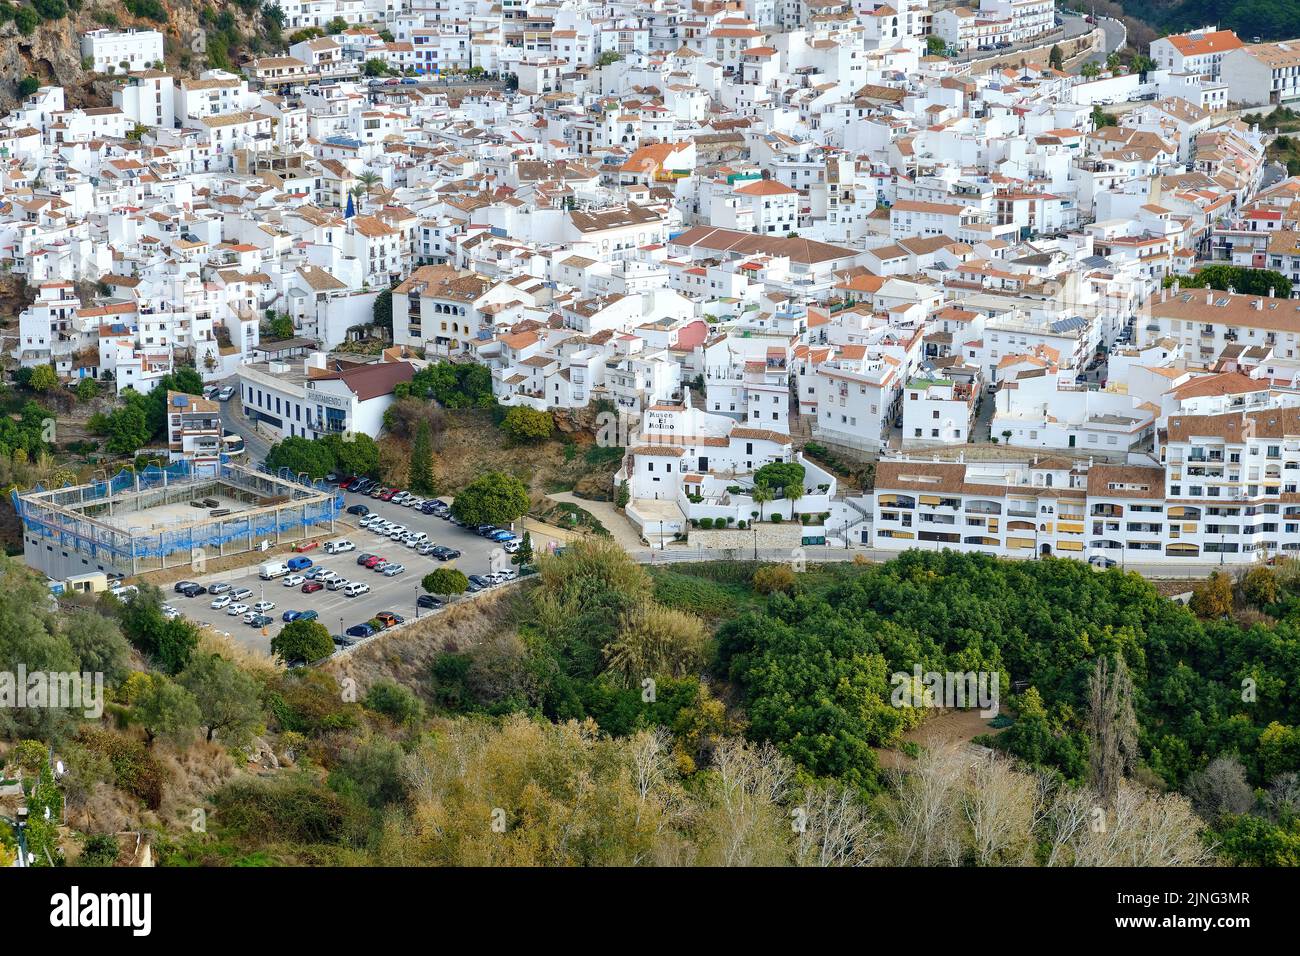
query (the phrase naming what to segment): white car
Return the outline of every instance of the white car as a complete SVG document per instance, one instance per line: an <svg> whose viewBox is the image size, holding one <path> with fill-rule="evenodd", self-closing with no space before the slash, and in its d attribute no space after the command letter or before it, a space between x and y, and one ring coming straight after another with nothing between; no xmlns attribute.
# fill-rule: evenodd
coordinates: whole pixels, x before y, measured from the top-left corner
<svg viewBox="0 0 1300 956"><path fill-rule="evenodd" d="M346 597L355 597L369 592L371 587L361 582L353 582L343 588L343 592Z"/></svg>
<svg viewBox="0 0 1300 956"><path fill-rule="evenodd" d="M327 589L336 591L339 590L343 590L351 586L351 582L344 578L340 577L335 577L327 583Z"/></svg>
<svg viewBox="0 0 1300 956"><path fill-rule="evenodd" d="M404 526L398 525L388 533L387 537L394 540L399 539L409 532Z"/></svg>
<svg viewBox="0 0 1300 956"><path fill-rule="evenodd" d="M232 597L228 594L223 594L210 602L210 607L213 609L223 609L232 603Z"/></svg>
<svg viewBox="0 0 1300 956"><path fill-rule="evenodd" d="M304 576L297 574L292 574L284 579L283 584L286 587L296 587L302 585L306 579Z"/></svg>
<svg viewBox="0 0 1300 956"><path fill-rule="evenodd" d="M509 554L514 554L518 552L520 548L520 542L512 540L504 543L502 547L505 552Z"/></svg>
<svg viewBox="0 0 1300 956"><path fill-rule="evenodd" d="M330 554L339 554L355 550L355 545L350 541L346 539L328 542L325 546L326 552Z"/></svg>
<svg viewBox="0 0 1300 956"><path fill-rule="evenodd" d="M170 605L165 604L161 606L162 615L168 620L173 620L180 617L180 612L175 608Z"/></svg>
<svg viewBox="0 0 1300 956"><path fill-rule="evenodd" d="M403 564L397 563L386 565L381 573L387 577L394 577L402 573L406 570Z"/></svg>
<svg viewBox="0 0 1300 956"><path fill-rule="evenodd" d="M423 504L423 499L417 496L411 496L403 502L403 506L409 508L416 508Z"/></svg>
<svg viewBox="0 0 1300 956"><path fill-rule="evenodd" d="M263 614L275 608L276 604L272 601L267 601L263 600L256 603L252 606L252 610L259 614Z"/></svg>
<svg viewBox="0 0 1300 956"><path fill-rule="evenodd" d="M236 603L228 606L226 610L226 613L231 616L239 616L244 614L250 610L247 605L240 603Z"/></svg>
<svg viewBox="0 0 1300 956"><path fill-rule="evenodd" d="M341 579L341 575L331 570L328 570L317 576L316 580L328 585L333 582Z"/></svg>

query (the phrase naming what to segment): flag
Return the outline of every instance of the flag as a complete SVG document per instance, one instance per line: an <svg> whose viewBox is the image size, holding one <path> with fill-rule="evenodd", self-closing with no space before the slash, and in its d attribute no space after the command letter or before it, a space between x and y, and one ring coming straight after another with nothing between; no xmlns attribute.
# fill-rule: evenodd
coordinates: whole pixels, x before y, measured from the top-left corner
<svg viewBox="0 0 1300 956"><path fill-rule="evenodd" d="M355 208L352 194L350 192L348 195L345 213L345 218L352 218L355 214Z"/></svg>

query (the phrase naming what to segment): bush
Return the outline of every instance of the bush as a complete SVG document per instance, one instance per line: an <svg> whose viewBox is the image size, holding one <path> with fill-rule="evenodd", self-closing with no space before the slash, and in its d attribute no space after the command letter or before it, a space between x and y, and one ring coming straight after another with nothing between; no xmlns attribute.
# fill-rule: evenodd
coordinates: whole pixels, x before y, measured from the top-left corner
<svg viewBox="0 0 1300 956"><path fill-rule="evenodd" d="M381 713L399 723L417 723L423 715L423 704L409 689L391 681L379 680L371 687L364 700L364 704L368 709Z"/></svg>
<svg viewBox="0 0 1300 956"><path fill-rule="evenodd" d="M706 517L699 520L698 527L705 530L713 528L714 524L713 518Z"/></svg>
<svg viewBox="0 0 1300 956"><path fill-rule="evenodd" d="M761 567L754 572L752 580L754 589L760 594L767 595L777 592L786 593L793 589L795 582L795 574L792 568L786 564L774 564Z"/></svg>
<svg viewBox="0 0 1300 956"><path fill-rule="evenodd" d="M778 513L775 513L770 516L769 520L774 524L778 524L782 522L783 516Z"/></svg>
<svg viewBox="0 0 1300 956"><path fill-rule="evenodd" d="M516 442L539 442L550 438L554 428L554 421L550 412L539 411L523 406L512 407L506 414L501 426L506 435Z"/></svg>

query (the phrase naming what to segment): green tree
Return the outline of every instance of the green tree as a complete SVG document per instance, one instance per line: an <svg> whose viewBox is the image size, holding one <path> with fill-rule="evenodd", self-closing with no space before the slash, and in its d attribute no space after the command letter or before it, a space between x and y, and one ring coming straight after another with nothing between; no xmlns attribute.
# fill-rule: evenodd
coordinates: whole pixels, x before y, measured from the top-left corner
<svg viewBox="0 0 1300 956"><path fill-rule="evenodd" d="M81 671L91 673L102 673L106 682L113 685L127 674L130 646L116 622L98 613L84 612L69 615L63 630L73 651L77 655Z"/></svg>
<svg viewBox="0 0 1300 956"><path fill-rule="evenodd" d="M58 386L58 377L53 367L49 365L40 365L33 368L29 386L35 391L41 393L46 392Z"/></svg>
<svg viewBox="0 0 1300 956"><path fill-rule="evenodd" d="M77 384L76 390L77 400L84 404L87 404L93 401L99 394L99 386L95 379L90 377L84 377Z"/></svg>
<svg viewBox="0 0 1300 956"><path fill-rule="evenodd" d="M155 739L161 736L179 745L187 741L200 724L201 716L198 704L191 692L164 675L151 673L133 701L131 713L132 719L145 731L147 747L152 747Z"/></svg>
<svg viewBox="0 0 1300 956"><path fill-rule="evenodd" d="M504 525L513 522L526 512L531 505L527 489L518 479L500 472L488 472L475 479L456 495L451 508L454 515L469 526L484 524Z"/></svg>
<svg viewBox="0 0 1300 956"><path fill-rule="evenodd" d="M286 467L294 475L305 473L313 479L320 479L334 470L335 466L334 456L329 445L300 436L292 436L273 445L266 456L266 463L269 468L275 471Z"/></svg>
<svg viewBox="0 0 1300 956"><path fill-rule="evenodd" d="M372 308L372 323L375 327L383 329L391 333L393 326L392 293L391 289L384 289L377 295Z"/></svg>
<svg viewBox="0 0 1300 956"><path fill-rule="evenodd" d="M271 642L271 651L284 663L309 663L329 656L334 650L333 641L326 627L316 621L301 621L295 620L284 626Z"/></svg>
<svg viewBox="0 0 1300 956"><path fill-rule="evenodd" d="M512 556L511 562L521 567L528 567L533 563L534 555L530 532L525 531L521 540L518 551Z"/></svg>
<svg viewBox="0 0 1300 956"><path fill-rule="evenodd" d="M412 444L411 459L409 471L409 484L412 491L423 496L435 495L437 490L433 471L431 426L427 420L421 420L417 426L414 440Z"/></svg>
<svg viewBox="0 0 1300 956"><path fill-rule="evenodd" d="M1057 44L1053 44L1049 52L1048 62L1051 68L1062 72L1064 68L1064 55L1062 50Z"/></svg>
<svg viewBox="0 0 1300 956"><path fill-rule="evenodd" d="M774 492L770 486L765 484L756 484L752 490L751 495L753 502L759 506L759 518L762 519L765 504L773 500L774 496Z"/></svg>
<svg viewBox="0 0 1300 956"><path fill-rule="evenodd" d="M1083 64L1080 70L1080 75L1085 78L1092 79L1100 75L1101 69L1099 65L1091 61Z"/></svg>
<svg viewBox="0 0 1300 956"><path fill-rule="evenodd" d="M260 686L256 680L232 663L215 654L195 655L177 679L194 696L201 714L201 724L206 730L206 738L210 743L218 733L225 744L236 746L245 744L261 723Z"/></svg>
<svg viewBox="0 0 1300 956"><path fill-rule="evenodd" d="M431 595L440 595L448 600L465 592L468 587L468 580L465 574L458 569L450 567L442 567L434 570L425 575L421 583L422 588Z"/></svg>
<svg viewBox="0 0 1300 956"><path fill-rule="evenodd" d="M796 462L772 462L760 467L754 474L754 484L764 484L774 488L783 488L796 483L802 484L805 478L806 470L804 466Z"/></svg>
<svg viewBox="0 0 1300 956"><path fill-rule="evenodd" d="M617 508L621 509L625 509L630 501L630 488L627 479L620 481L616 492L615 503Z"/></svg>
<svg viewBox="0 0 1300 956"><path fill-rule="evenodd" d="M364 66L363 71L365 76L371 78L381 77L387 74L389 70L386 62L380 59L371 58L366 60Z"/></svg>
<svg viewBox="0 0 1300 956"><path fill-rule="evenodd" d="M523 406L516 406L509 409L502 422L502 430L513 440L519 442L539 442L550 438L554 428L553 415L548 411L541 411Z"/></svg>
<svg viewBox="0 0 1300 956"><path fill-rule="evenodd" d="M269 335L272 340L283 340L292 338L295 333L292 317L286 314L274 315L269 324Z"/></svg>
<svg viewBox="0 0 1300 956"><path fill-rule="evenodd" d="M946 55L947 45L946 41L942 38L935 35L926 36L926 54L932 56L942 56Z"/></svg>
<svg viewBox="0 0 1300 956"><path fill-rule="evenodd" d="M325 437L321 442L329 451L333 459L332 470L345 475L377 476L379 472L380 457L378 444L370 435L363 433L351 433L344 435L332 434Z"/></svg>

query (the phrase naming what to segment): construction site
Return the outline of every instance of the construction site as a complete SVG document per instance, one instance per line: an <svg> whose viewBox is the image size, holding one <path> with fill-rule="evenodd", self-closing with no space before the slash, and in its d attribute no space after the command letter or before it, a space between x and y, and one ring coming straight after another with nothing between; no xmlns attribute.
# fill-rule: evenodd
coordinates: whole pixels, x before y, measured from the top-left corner
<svg viewBox="0 0 1300 956"><path fill-rule="evenodd" d="M201 571L207 561L247 552L254 553L333 534L342 501L337 488L302 476L270 473L229 462L195 471L186 461L167 466L123 471L116 476L78 485L10 493L23 526L24 556L27 563L56 581L95 571L130 576L186 565Z"/></svg>

